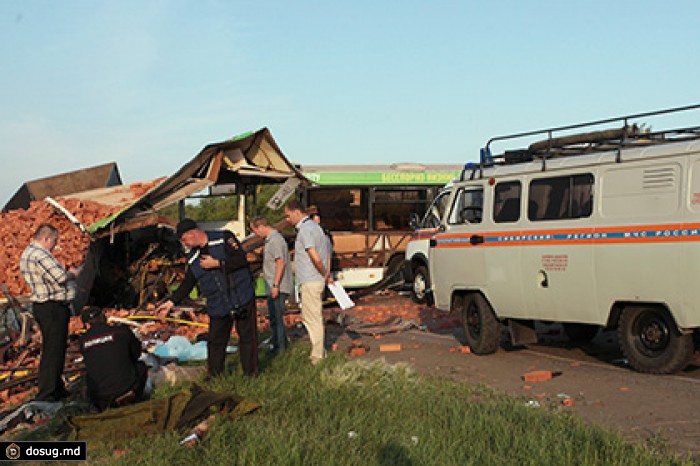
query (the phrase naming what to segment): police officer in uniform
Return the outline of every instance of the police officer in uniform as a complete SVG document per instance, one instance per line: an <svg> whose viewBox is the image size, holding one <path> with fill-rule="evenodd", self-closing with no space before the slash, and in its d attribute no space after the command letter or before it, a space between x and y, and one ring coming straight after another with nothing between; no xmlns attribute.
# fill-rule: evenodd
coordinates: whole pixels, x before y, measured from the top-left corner
<svg viewBox="0 0 700 466"><path fill-rule="evenodd" d="M93 404L100 410L110 407L126 405L143 399L148 372L145 363L139 360L141 353L141 344L130 329L123 325L109 325L100 307L88 307L81 312L81 320L90 327L79 339L79 347L85 363L87 378L88 394Z"/></svg>
<svg viewBox="0 0 700 466"><path fill-rule="evenodd" d="M156 309L160 316L165 316L175 304L187 297L196 283L206 299L207 305L207 312L210 318L207 347L208 351L208 374L211 378L222 373L224 369L226 350L234 322L239 339L239 349L240 361L244 374L248 376L257 376L258 364L257 318L255 299L255 293L252 276L246 256L237 238L229 231L202 231L192 219L183 219L176 227L177 235L183 245L190 249L187 255L188 267L184 280L178 289Z"/></svg>

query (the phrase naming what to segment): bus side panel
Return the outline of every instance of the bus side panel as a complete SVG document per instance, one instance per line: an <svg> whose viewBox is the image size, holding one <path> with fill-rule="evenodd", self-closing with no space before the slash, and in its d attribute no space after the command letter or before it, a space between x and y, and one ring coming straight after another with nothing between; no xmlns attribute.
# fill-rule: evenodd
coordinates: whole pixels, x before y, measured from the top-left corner
<svg viewBox="0 0 700 466"><path fill-rule="evenodd" d="M599 241L595 251L596 273L599 286L598 305L601 320L606 320L612 304L616 301L658 302L666 304L676 317L682 314L681 257L685 246L683 242L669 236L669 232L680 225L682 220L681 199L683 160L677 157L651 162L622 164L601 170L599 205L600 223L599 232L606 234L606 240Z"/></svg>

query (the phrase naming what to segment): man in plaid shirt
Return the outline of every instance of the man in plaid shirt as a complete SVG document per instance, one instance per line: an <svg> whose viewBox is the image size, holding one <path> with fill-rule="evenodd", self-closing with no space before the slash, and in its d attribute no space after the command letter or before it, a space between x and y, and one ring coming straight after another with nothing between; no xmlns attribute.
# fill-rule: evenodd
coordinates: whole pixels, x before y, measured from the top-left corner
<svg viewBox="0 0 700 466"><path fill-rule="evenodd" d="M46 223L40 225L34 234L32 243L23 251L20 260L20 268L22 276L32 290L31 297L33 313L41 332L42 337L41 358L39 368L39 389L36 401L58 401L69 394L64 385L61 377L63 372L67 343L68 325L70 317L70 303L75 295L75 280L79 272L77 268L66 271L51 253L58 241L58 230L50 224Z"/></svg>

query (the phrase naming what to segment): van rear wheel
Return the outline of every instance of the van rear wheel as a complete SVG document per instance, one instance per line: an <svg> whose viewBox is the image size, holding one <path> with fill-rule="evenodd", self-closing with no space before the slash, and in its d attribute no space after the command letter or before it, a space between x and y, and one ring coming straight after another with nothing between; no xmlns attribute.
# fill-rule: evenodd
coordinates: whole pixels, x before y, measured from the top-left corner
<svg viewBox="0 0 700 466"><path fill-rule="evenodd" d="M495 352L498 348L501 338L501 324L496 318L493 310L484 297L478 293L472 293L466 296L462 311L462 322L465 334L466 341L472 352L476 354L490 354Z"/></svg>
<svg viewBox="0 0 700 466"><path fill-rule="evenodd" d="M661 307L649 307L631 307L625 308L620 318L618 330L618 336L622 350L631 367L640 372L663 374L675 373L683 369L688 365L694 354L694 344L692 334L680 335L673 319L667 310Z"/></svg>

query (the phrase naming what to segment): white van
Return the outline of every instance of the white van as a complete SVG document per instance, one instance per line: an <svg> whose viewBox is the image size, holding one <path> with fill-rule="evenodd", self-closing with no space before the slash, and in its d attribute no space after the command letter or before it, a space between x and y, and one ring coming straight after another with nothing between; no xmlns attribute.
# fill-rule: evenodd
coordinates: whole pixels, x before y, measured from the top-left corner
<svg viewBox="0 0 700 466"><path fill-rule="evenodd" d="M428 261L435 306L461 312L468 344L476 354L493 353L499 346L502 322L508 323L514 345L535 342L534 320L561 321L567 334L575 340L591 340L600 327L617 328L621 347L631 366L641 372L670 373L684 369L693 357L700 326L700 127L640 134L626 125L629 119L694 108L698 106L623 117L624 128L553 138L553 133L585 125L557 128L541 131L549 137L524 149L490 157L490 142L540 134L535 132L492 139L482 153L482 163L449 188L448 206L436 231L431 235ZM616 120L589 123L595 125Z"/></svg>

